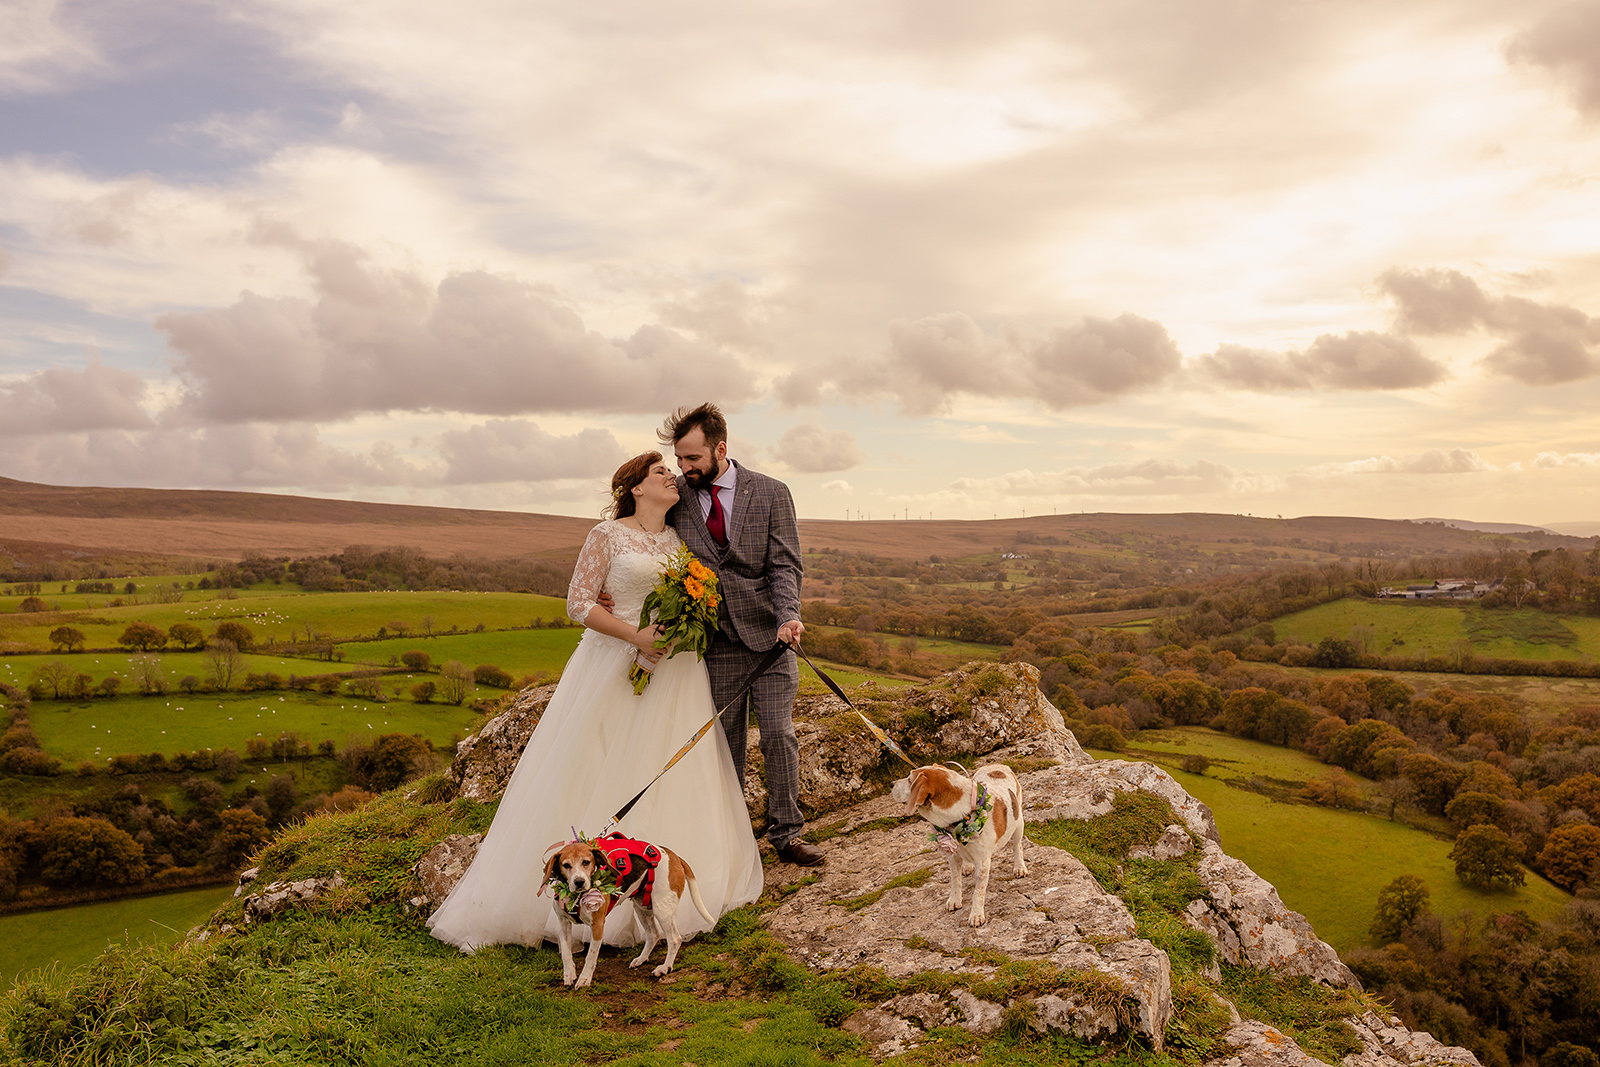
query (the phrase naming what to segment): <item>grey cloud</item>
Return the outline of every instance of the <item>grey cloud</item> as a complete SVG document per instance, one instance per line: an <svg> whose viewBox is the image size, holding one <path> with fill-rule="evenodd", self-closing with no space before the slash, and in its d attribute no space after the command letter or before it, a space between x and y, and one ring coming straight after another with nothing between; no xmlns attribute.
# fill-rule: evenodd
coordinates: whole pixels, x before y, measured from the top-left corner
<svg viewBox="0 0 1600 1067"><path fill-rule="evenodd" d="M1395 300L1397 324L1421 333L1456 333L1479 327L1505 340L1482 361L1490 368L1527 385L1556 385L1600 375L1600 322L1575 308L1535 302L1521 297L1488 297L1473 280L1454 270L1389 270L1379 277L1379 286Z"/></svg>
<svg viewBox="0 0 1600 1067"><path fill-rule="evenodd" d="M391 410L445 410L491 415L584 411L661 412L688 398L688 382L715 381L725 403L736 406L756 393L751 373L733 357L660 326L646 325L624 339L609 339L586 328L581 318L542 288L480 271L450 275L433 288L414 274L376 270L352 249L320 248L312 262L317 301L243 294L231 307L163 315L156 323L178 355L175 371L188 387L174 414L178 419L223 422L262 419L330 418Z"/></svg>
<svg viewBox="0 0 1600 1067"><path fill-rule="evenodd" d="M1225 491L1235 485L1239 477L1233 469L1206 459L1187 464L1176 461L1151 459L1133 463L1114 463L1091 468L1080 467L1052 472L1015 471L990 479L963 478L953 482L951 488L959 492L986 492L1006 496L1030 496L1070 494L1159 495Z"/></svg>
<svg viewBox="0 0 1600 1067"><path fill-rule="evenodd" d="M763 353L771 349L771 339L765 309L736 281L724 279L680 300L664 302L656 310L665 325L687 330L710 343L743 351Z"/></svg>
<svg viewBox="0 0 1600 1067"><path fill-rule="evenodd" d="M7 413L0 421L0 436L118 428L137 428L151 426L151 419L141 406L147 387L145 381L134 373L94 361L78 372L63 368L49 368L24 378L0 383L0 409Z"/></svg>
<svg viewBox="0 0 1600 1067"><path fill-rule="evenodd" d="M1600 4L1590 2L1569 4L1554 11L1538 23L1512 38L1506 49L1507 57L1512 63L1542 68L1569 92L1577 109L1590 117L1600 116Z"/></svg>
<svg viewBox="0 0 1600 1067"><path fill-rule="evenodd" d="M1445 366L1427 357L1407 338L1365 331L1350 331L1341 336L1326 334L1318 336L1306 350L1277 353L1235 345L1224 345L1195 361L1198 373L1223 385L1266 392L1319 389L1383 390L1425 387L1445 378Z"/></svg>
<svg viewBox="0 0 1600 1067"><path fill-rule="evenodd" d="M866 458L849 431L830 431L811 423L802 423L791 427L782 435L773 450L777 457L792 470L805 473L824 473L848 470L861 464Z"/></svg>
<svg viewBox="0 0 1600 1067"><path fill-rule="evenodd" d="M492 419L464 430L446 432L440 439L440 452L448 467L443 480L448 484L474 484L515 481L541 481L568 478L602 478L609 475L627 458L622 447L608 430L588 429L563 437L550 434L526 419Z"/></svg>
<svg viewBox="0 0 1600 1067"><path fill-rule="evenodd" d="M877 363L841 371L837 383L844 392L895 396L906 414L925 415L944 409L956 395L1040 400L1055 409L1093 404L1158 385L1178 370L1182 359L1162 324L1127 313L1112 320L1092 317L1039 334L1012 328L993 338L966 314L950 313L891 323L888 357Z"/></svg>

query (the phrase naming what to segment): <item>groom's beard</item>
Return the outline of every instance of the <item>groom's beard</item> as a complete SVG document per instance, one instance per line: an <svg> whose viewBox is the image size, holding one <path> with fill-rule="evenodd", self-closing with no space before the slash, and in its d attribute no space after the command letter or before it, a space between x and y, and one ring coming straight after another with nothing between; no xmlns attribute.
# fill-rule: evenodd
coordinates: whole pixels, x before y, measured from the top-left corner
<svg viewBox="0 0 1600 1067"><path fill-rule="evenodd" d="M683 477L688 487L695 492L708 491L718 475L714 467L712 471L702 471L695 469L684 470Z"/></svg>

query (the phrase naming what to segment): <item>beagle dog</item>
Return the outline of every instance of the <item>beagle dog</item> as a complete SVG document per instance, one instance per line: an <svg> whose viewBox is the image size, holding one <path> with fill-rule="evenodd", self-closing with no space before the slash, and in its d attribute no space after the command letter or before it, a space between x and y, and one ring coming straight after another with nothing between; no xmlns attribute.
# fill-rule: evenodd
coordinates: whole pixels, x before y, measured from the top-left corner
<svg viewBox="0 0 1600 1067"><path fill-rule="evenodd" d="M1024 826L1019 782L1009 767L997 764L978 767L972 780L943 766L930 765L914 769L907 778L892 783L891 798L905 805L908 814L918 814L935 828L930 837L949 858L950 887L946 910L959 910L963 899L963 863L970 863L976 874L968 924L976 928L987 922L984 907L992 859L1007 844L1011 845L1014 876L1025 876L1028 872L1023 855Z"/></svg>
<svg viewBox="0 0 1600 1067"><path fill-rule="evenodd" d="M676 912L685 891L705 920L716 923L701 897L693 871L683 859L665 847L628 839L617 834L591 841L556 842L546 851L545 880L538 893L553 889L559 922L559 946L563 962L563 986L591 986L608 915L622 900L632 900L645 932L644 947L629 967L644 965L661 937L668 941L666 959L651 972L659 978L669 973L684 940L676 927ZM588 925L592 934L581 975L576 970L572 950L572 926Z"/></svg>

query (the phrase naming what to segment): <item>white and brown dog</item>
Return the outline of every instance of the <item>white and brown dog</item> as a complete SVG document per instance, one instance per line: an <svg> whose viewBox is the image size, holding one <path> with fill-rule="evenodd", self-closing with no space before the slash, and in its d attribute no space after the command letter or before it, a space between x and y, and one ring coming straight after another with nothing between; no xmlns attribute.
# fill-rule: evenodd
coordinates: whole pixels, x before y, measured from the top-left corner
<svg viewBox="0 0 1600 1067"><path fill-rule="evenodd" d="M546 851L545 880L538 893L554 889L559 920L559 946L563 962L563 985L591 986L608 915L622 900L632 900L645 931L644 947L629 967L645 965L657 942L664 937L667 943L666 959L651 972L659 978L670 972L683 941L676 924L677 909L686 889L697 910L708 922L716 923L701 897L693 871L685 861L669 849L615 834L592 841L557 842ZM577 973L572 952L572 927L578 924L589 925L591 937L581 975Z"/></svg>
<svg viewBox="0 0 1600 1067"><path fill-rule="evenodd" d="M946 907L950 912L960 908L963 897L963 863L970 863L975 872L972 905L967 923L975 928L986 923L985 900L993 856L1008 844L1012 847L1014 876L1021 877L1029 873L1023 855L1024 826L1020 786L1010 767L998 764L978 767L972 780L943 766L925 766L914 769L907 778L892 783L891 798L906 805L907 812L920 815L936 829L931 839L949 856L950 886Z"/></svg>

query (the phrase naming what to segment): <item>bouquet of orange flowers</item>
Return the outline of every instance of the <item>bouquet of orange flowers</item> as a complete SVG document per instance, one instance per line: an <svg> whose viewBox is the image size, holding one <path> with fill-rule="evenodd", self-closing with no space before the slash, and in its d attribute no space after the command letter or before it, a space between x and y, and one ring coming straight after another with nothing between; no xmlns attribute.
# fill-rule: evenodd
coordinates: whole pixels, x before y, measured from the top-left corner
<svg viewBox="0 0 1600 1067"><path fill-rule="evenodd" d="M663 631L655 646L666 651L668 657L684 651L694 651L702 660L708 645L711 630L715 627L720 600L717 575L694 557L687 547L680 547L669 560L655 587L644 600L639 623L641 628L655 622ZM649 683L654 665L642 659L642 653L630 667L629 674L636 694L641 694Z"/></svg>

